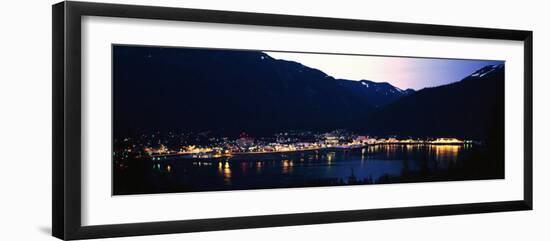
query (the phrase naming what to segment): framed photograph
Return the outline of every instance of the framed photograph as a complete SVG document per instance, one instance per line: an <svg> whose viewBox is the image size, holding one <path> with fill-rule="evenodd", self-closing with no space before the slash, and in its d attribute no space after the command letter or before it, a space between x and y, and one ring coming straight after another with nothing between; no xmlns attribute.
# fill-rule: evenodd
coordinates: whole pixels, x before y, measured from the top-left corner
<svg viewBox="0 0 550 241"><path fill-rule="evenodd" d="M236 12L65 1L53 6L53 236L63 239L79 239L297 225L524 210L532 210L532 32L528 31Z"/></svg>

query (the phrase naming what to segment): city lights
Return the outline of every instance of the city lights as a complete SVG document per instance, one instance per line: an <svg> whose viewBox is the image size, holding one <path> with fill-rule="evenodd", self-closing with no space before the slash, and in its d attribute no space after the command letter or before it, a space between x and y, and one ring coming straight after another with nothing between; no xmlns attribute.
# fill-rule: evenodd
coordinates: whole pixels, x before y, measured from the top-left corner
<svg viewBox="0 0 550 241"><path fill-rule="evenodd" d="M132 146L122 148L114 154L122 159L126 158L130 155L135 155L156 160L172 156L186 157L196 159L217 158L244 155L269 154L325 150L347 150L373 146L388 145L404 145L417 144L440 145L470 145L477 142L450 137L428 138L375 137L355 134L344 130L336 130L331 132L321 133L305 132L288 132L278 133L271 137L261 137L255 138L245 133L241 133L237 138L233 139L226 137L208 137L206 142L195 142L188 137L192 134L171 135L163 140L160 132L149 136L143 135L138 142L131 138L125 138L123 144ZM160 143L157 147L150 143Z"/></svg>

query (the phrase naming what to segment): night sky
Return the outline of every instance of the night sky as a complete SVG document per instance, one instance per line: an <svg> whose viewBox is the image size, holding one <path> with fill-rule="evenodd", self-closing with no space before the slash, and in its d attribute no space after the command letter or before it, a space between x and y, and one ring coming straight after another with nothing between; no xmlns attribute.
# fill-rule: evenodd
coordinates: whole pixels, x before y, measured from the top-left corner
<svg viewBox="0 0 550 241"><path fill-rule="evenodd" d="M402 89L411 88L417 90L427 87L433 87L447 84L459 81L479 69L487 65L501 64L505 61L466 60L452 59L418 58L398 57L372 56L343 55L339 54L321 54L299 53L275 52L264 52L277 59L289 60L301 63L309 67L318 69L333 77L352 80L360 80L365 79L377 82L387 82Z"/></svg>

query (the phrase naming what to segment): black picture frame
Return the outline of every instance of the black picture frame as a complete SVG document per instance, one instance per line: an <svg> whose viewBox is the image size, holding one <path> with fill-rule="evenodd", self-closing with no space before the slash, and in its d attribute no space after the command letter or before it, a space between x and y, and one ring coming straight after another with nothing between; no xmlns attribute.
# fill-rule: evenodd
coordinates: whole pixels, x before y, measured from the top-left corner
<svg viewBox="0 0 550 241"><path fill-rule="evenodd" d="M52 230L53 236L62 239L79 239L191 232L313 224L375 220L465 214L527 210L531 210L533 206L532 179L532 75L533 35L532 31L468 27L328 18L192 9L64 1L52 6L53 40L52 48L53 76L53 161ZM374 209L274 215L154 222L140 222L125 224L86 226L81 225L81 135L81 20L82 16L96 16L184 21L307 28L317 29L342 30L421 35L461 37L524 41L524 187L523 199L495 202Z"/></svg>

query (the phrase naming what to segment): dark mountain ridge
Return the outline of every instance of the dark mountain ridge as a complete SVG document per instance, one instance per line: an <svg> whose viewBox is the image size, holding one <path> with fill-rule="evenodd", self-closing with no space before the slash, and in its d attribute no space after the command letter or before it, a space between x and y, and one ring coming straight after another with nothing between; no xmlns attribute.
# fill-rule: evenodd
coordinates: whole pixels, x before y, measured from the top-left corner
<svg viewBox="0 0 550 241"><path fill-rule="evenodd" d="M366 121L367 125L363 129L373 134L382 135L393 135L423 137L443 137L447 136L467 138L486 139L498 139L504 132L504 64L486 66L460 81L447 85L423 89L400 99L373 113Z"/></svg>
<svg viewBox="0 0 550 241"><path fill-rule="evenodd" d="M336 79L320 71L295 62L275 59L264 53L256 51L241 51L177 48L172 48L168 51L163 48L124 46L114 46L113 51L113 100L115 132L120 134L137 133L154 130L187 131L200 131L209 130L227 134L235 134L244 131L257 135L262 135L284 130L329 130L361 126L366 117L375 110L413 92L412 90L403 91L386 83L376 83L368 80L356 81Z"/></svg>
<svg viewBox="0 0 550 241"><path fill-rule="evenodd" d="M113 50L113 118L115 135L128 135L159 131L211 131L224 135L237 135L244 131L254 136L269 135L279 131L298 130L329 131L342 128L364 134L384 136L392 135L418 137L454 137L484 139L496 138L504 132L504 65L492 65L482 68L460 81L447 85L415 91L411 89L402 90L387 83L379 83L367 80L354 81L334 78L319 70L305 66L297 62L275 59L264 53L256 51L240 51L178 48L172 48L168 51L162 48L115 46Z"/></svg>

